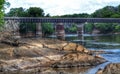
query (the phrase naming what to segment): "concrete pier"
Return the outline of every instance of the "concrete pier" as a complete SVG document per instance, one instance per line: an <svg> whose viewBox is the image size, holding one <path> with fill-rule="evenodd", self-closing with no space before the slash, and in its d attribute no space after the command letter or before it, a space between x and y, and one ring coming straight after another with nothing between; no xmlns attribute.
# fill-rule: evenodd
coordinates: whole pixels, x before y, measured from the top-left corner
<svg viewBox="0 0 120 74"><path fill-rule="evenodd" d="M64 40L65 40L65 32L63 23L57 23L56 26L56 35L57 39Z"/></svg>
<svg viewBox="0 0 120 74"><path fill-rule="evenodd" d="M79 23L77 26L77 30L78 38L81 40L81 44L84 45L84 41L83 43L84 39L84 35L83 37L84 31L84 24L86 23Z"/></svg>
<svg viewBox="0 0 120 74"><path fill-rule="evenodd" d="M42 30L41 23L36 23L36 37L42 37Z"/></svg>

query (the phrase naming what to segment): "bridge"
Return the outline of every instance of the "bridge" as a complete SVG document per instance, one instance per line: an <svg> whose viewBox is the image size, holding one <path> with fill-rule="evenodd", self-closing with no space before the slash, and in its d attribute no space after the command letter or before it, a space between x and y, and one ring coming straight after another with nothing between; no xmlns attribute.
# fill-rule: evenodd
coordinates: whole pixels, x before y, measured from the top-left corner
<svg viewBox="0 0 120 74"><path fill-rule="evenodd" d="M43 17L4 17L5 23L6 24L14 26L18 27L15 29L15 27L13 28L16 30L13 30L18 32L19 27L18 26L19 23L36 23L36 35L38 36L42 36L41 23L55 23L56 25L56 34L59 39L60 36L60 38L65 36L64 27L64 23L76 23L78 28L78 34L81 35L82 35L84 27L83 29L84 25L84 23L87 23L85 22L90 23L120 23L120 18L57 18Z"/></svg>
<svg viewBox="0 0 120 74"><path fill-rule="evenodd" d="M41 17L6 17L4 18L5 22L7 20L14 20L20 22L28 22L39 23L37 22L44 23L48 23L46 22L53 23L86 23L84 22L93 23L120 23L120 18L55 18Z"/></svg>

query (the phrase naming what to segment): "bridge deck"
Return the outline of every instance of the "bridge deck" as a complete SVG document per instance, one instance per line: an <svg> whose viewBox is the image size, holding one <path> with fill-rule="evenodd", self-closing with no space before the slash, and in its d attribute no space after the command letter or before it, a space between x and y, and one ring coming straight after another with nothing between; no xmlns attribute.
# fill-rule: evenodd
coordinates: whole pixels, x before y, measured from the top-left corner
<svg viewBox="0 0 120 74"><path fill-rule="evenodd" d="M39 22L43 23L47 22L54 23L86 23L84 22L93 23L120 23L120 18L55 18L41 17L5 17L4 20L15 20L21 22L33 22L35 23Z"/></svg>

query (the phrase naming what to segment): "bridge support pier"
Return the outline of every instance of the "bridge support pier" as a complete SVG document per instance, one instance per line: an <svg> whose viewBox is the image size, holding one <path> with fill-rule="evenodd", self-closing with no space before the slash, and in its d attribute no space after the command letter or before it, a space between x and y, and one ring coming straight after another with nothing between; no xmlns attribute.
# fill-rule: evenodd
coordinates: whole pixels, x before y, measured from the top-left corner
<svg viewBox="0 0 120 74"><path fill-rule="evenodd" d="M78 36L81 41L81 44L83 44L84 36L83 37L84 31L84 24L86 23L81 23L77 25L77 32Z"/></svg>
<svg viewBox="0 0 120 74"><path fill-rule="evenodd" d="M65 32L63 23L57 23L56 26L56 35L57 39L64 40L65 40Z"/></svg>
<svg viewBox="0 0 120 74"><path fill-rule="evenodd" d="M36 23L36 37L42 37L42 30L41 23Z"/></svg>

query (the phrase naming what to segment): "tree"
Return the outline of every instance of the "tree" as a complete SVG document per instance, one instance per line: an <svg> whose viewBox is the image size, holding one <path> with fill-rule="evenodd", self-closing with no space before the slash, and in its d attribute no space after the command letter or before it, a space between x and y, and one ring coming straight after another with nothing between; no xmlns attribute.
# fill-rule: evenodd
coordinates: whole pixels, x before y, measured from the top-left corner
<svg viewBox="0 0 120 74"><path fill-rule="evenodd" d="M16 17L25 17L26 16L26 12L24 8L20 7L21 8L11 8L10 11L5 15L11 17L13 16Z"/></svg>
<svg viewBox="0 0 120 74"><path fill-rule="evenodd" d="M102 33L110 33L114 31L114 29L115 25L112 23L98 23L94 24L94 25L96 29L97 29Z"/></svg>
<svg viewBox="0 0 120 74"><path fill-rule="evenodd" d="M117 10L116 9L115 7L111 6L107 6L103 8L95 11L93 14L90 15L93 17L97 17L102 18L111 17L111 15L115 14Z"/></svg>
<svg viewBox="0 0 120 74"><path fill-rule="evenodd" d="M3 23L3 20L1 20L3 18L4 14L4 8L5 0L0 0L0 25Z"/></svg>
<svg viewBox="0 0 120 74"><path fill-rule="evenodd" d="M42 26L42 31L45 37L46 36L52 34L54 32L54 28L53 28L51 23L43 23Z"/></svg>
<svg viewBox="0 0 120 74"><path fill-rule="evenodd" d="M6 8L7 7L11 4L10 3L4 0L0 0L0 28L3 24L4 11Z"/></svg>
<svg viewBox="0 0 120 74"><path fill-rule="evenodd" d="M120 18L120 13L116 13L116 14L111 15L111 18Z"/></svg>
<svg viewBox="0 0 120 74"><path fill-rule="evenodd" d="M67 29L70 33L77 33L77 25L73 23L72 26Z"/></svg>
<svg viewBox="0 0 120 74"><path fill-rule="evenodd" d="M73 14L63 15L60 17L76 17L85 18L89 17L89 14L85 13L80 13L82 14Z"/></svg>
<svg viewBox="0 0 120 74"><path fill-rule="evenodd" d="M27 16L30 17L43 17L44 16L44 12L43 9L42 9L38 7L30 7L27 11Z"/></svg>
<svg viewBox="0 0 120 74"><path fill-rule="evenodd" d="M47 13L45 17L50 17L50 16L49 12L48 15Z"/></svg>
<svg viewBox="0 0 120 74"><path fill-rule="evenodd" d="M116 25L118 26L115 26L115 30L118 32L120 32L120 25Z"/></svg>
<svg viewBox="0 0 120 74"><path fill-rule="evenodd" d="M85 31L85 33L92 33L94 27L93 23L86 23L84 27Z"/></svg>

